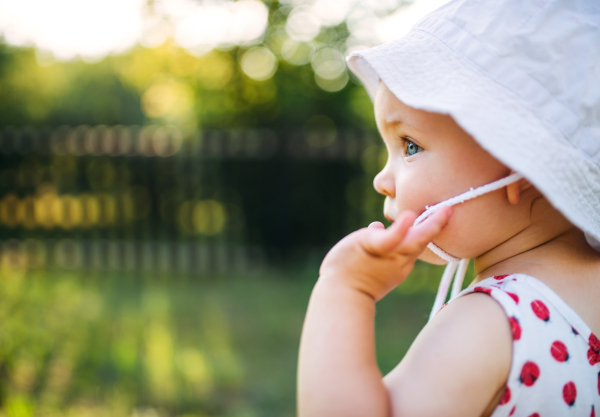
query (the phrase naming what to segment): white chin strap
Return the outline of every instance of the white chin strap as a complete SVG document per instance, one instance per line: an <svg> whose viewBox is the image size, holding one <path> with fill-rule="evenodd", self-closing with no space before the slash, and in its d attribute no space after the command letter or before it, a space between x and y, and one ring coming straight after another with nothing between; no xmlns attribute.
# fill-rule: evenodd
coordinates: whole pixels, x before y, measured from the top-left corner
<svg viewBox="0 0 600 417"><path fill-rule="evenodd" d="M440 283L434 305L430 315L429 320L442 308L447 297L449 286L453 276L456 274L451 294L451 299L455 297L461 290L469 259L463 259L457 258L449 254L432 242L430 242L427 247L438 256L448 262ZM475 189L471 188L469 191L442 202L426 209L414 222L414 226L416 226L441 208L456 205L480 196L487 193L497 190L517 181L522 178L522 174L514 173L504 178L482 186Z"/></svg>

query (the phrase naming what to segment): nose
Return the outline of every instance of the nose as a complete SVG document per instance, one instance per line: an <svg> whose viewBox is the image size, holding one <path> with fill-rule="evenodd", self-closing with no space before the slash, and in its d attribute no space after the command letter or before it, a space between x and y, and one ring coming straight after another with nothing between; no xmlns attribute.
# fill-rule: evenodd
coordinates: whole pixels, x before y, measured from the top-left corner
<svg viewBox="0 0 600 417"><path fill-rule="evenodd" d="M379 193L388 197L395 197L395 184L393 176L388 164L387 163L383 170L376 175L373 182L375 190Z"/></svg>

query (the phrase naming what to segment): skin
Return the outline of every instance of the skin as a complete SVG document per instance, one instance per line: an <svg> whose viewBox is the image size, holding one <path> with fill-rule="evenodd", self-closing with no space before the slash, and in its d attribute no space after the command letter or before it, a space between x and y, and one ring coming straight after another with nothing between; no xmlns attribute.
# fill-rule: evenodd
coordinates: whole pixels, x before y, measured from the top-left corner
<svg viewBox="0 0 600 417"><path fill-rule="evenodd" d="M413 109L400 101L381 83L374 102L377 124L388 151L388 163L374 181L375 190L386 196L385 214L393 223L388 229L376 222L347 236L332 248L322 263L319 278L311 296L301 339L298 378L298 413L299 417L338 416L486 416L492 413L502 395L511 366L511 333L504 311L491 297L478 293L459 298L438 313L424 328L398 366L383 378L375 359L374 332L375 303L403 281L418 258L435 263L444 263L425 247L432 240L449 253L462 258L474 258L477 276L472 285L489 276L519 272L534 276L550 287L583 318L596 334L600 333L600 310L596 304L600 294L600 255L588 246L581 232L547 202L544 196L525 179L455 207L441 210L416 227L411 227L416 216L430 206L468 190L506 176L512 171L489 154L449 116ZM413 156L407 153L408 139L420 147Z"/></svg>

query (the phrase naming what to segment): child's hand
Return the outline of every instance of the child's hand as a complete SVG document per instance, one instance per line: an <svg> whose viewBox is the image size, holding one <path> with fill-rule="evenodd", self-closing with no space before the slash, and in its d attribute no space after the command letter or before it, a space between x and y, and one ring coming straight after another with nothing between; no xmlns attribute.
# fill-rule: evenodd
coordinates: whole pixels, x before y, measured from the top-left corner
<svg viewBox="0 0 600 417"><path fill-rule="evenodd" d="M428 243L437 236L447 223L453 211L449 206L441 209L417 226L412 227L416 217L415 213L411 211L404 211L387 230L381 222L371 223L368 228L364 228L350 234L335 245L327 254L321 266L319 281L323 283L335 283L349 286L367 294L377 301L402 282L412 269L416 260L425 249Z"/></svg>

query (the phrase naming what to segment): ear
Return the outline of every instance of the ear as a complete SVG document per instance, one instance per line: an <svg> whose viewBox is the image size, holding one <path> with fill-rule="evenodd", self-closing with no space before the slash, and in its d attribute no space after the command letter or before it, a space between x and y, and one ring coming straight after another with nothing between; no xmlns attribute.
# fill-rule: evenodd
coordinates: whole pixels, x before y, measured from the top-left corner
<svg viewBox="0 0 600 417"><path fill-rule="evenodd" d="M510 184L506 187L507 196L508 200L512 205L517 204L520 200L521 193L527 189L531 187L531 183L527 179L523 178ZM516 172L515 171L511 171L510 175Z"/></svg>

